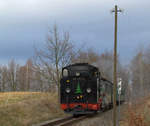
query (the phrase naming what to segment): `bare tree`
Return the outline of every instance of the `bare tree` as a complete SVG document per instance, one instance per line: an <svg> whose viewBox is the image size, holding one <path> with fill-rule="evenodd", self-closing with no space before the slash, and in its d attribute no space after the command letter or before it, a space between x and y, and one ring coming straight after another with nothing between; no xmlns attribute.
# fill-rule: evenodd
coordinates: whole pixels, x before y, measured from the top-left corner
<svg viewBox="0 0 150 126"><path fill-rule="evenodd" d="M8 68L5 66L3 66L2 69L2 87L3 93L6 89L6 86L8 82Z"/></svg>
<svg viewBox="0 0 150 126"><path fill-rule="evenodd" d="M18 84L19 82L18 89L21 91L25 91L26 89L26 67L25 66L21 66L19 69L18 76Z"/></svg>
<svg viewBox="0 0 150 126"><path fill-rule="evenodd" d="M30 90L31 82L33 78L33 64L31 59L28 59L26 63L26 80L27 90L29 91Z"/></svg>
<svg viewBox="0 0 150 126"><path fill-rule="evenodd" d="M11 60L8 65L8 78L11 90L12 91L17 91L17 72L19 67L18 63L17 65L14 60Z"/></svg>
<svg viewBox="0 0 150 126"><path fill-rule="evenodd" d="M101 72L102 76L103 76L110 80L111 82L113 79L113 53L111 52L106 51L100 55L99 58L98 63L97 64Z"/></svg>
<svg viewBox="0 0 150 126"><path fill-rule="evenodd" d="M98 61L99 55L91 48L88 49L84 51L80 49L76 52L79 52L75 55L74 56L72 59L72 63L85 63L94 64Z"/></svg>
<svg viewBox="0 0 150 126"><path fill-rule="evenodd" d="M2 68L0 66L0 92L2 92Z"/></svg>
<svg viewBox="0 0 150 126"><path fill-rule="evenodd" d="M149 47L145 49L142 49L140 48L137 53L133 58L130 66L131 70L130 68L132 75L131 73L132 77L132 80L133 94L136 98L137 97L143 96L141 97L148 95L150 90L150 77L149 79L150 73L150 47Z"/></svg>
<svg viewBox="0 0 150 126"><path fill-rule="evenodd" d="M35 69L36 67L38 71L39 69L41 74L49 83L50 84L57 85L59 88L59 83L61 76L61 68L66 65L70 63L73 55L73 47L70 41L70 37L68 32L63 32L63 34L60 34L56 25L54 25L53 29L49 31L49 32L46 44L44 49L36 49L35 51L36 55L35 60Z"/></svg>

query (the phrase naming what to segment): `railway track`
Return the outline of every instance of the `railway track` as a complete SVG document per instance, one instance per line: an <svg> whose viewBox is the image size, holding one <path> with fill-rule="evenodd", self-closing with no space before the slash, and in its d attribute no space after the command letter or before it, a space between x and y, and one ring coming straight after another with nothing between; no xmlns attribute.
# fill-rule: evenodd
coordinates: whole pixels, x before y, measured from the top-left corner
<svg viewBox="0 0 150 126"><path fill-rule="evenodd" d="M82 116L75 118L73 116L69 117L56 119L49 121L44 122L39 124L33 125L31 126L69 126L74 123L78 123L77 122L85 119L89 117L87 116Z"/></svg>
<svg viewBox="0 0 150 126"><path fill-rule="evenodd" d="M42 123L35 125L31 125L34 126L70 126L75 123L79 123L78 122L88 118L92 118L103 115L105 113L112 110L112 108L108 109L104 111L101 111L96 114L93 114L81 116L74 118L73 116L62 118L52 120L48 121L46 121Z"/></svg>
<svg viewBox="0 0 150 126"><path fill-rule="evenodd" d="M77 117L76 118L72 116L63 118L56 119L48 121L46 121L42 123L34 125L31 126L70 126L75 123L77 123L85 119L89 118L93 118L99 116L100 116L104 113L109 111L110 110L112 110L110 109L105 111L101 111L96 114L85 115Z"/></svg>
<svg viewBox="0 0 150 126"><path fill-rule="evenodd" d="M71 126L71 125L79 122L85 119L92 118L96 118L94 117L100 116L104 113L108 111L102 112L103 111L99 112L96 114L92 113L94 114L85 115L77 117L70 116L70 117L61 118L48 121L46 121L42 123L34 125L31 126Z"/></svg>

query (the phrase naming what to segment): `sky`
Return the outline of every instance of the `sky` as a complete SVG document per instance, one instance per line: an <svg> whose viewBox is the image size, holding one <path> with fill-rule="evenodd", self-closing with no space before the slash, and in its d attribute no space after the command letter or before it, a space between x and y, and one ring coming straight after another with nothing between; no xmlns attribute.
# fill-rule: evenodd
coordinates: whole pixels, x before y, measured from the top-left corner
<svg viewBox="0 0 150 126"><path fill-rule="evenodd" d="M57 24L60 31L69 31L72 42L78 47L85 45L86 48L91 47L95 50L100 53L104 52L106 50L113 50L114 34L114 15L111 11L116 3L124 12L118 14L118 52L120 56L121 60L123 64L129 63L132 58L136 53L136 50L140 47L146 47L150 46L150 14L149 16L150 8L150 1L146 0L94 0L0 0L0 60L0 64L6 64L12 59L21 64L25 63L27 59L34 56L34 47L41 48L46 41L46 37L48 33L49 28L52 28L54 24Z"/></svg>

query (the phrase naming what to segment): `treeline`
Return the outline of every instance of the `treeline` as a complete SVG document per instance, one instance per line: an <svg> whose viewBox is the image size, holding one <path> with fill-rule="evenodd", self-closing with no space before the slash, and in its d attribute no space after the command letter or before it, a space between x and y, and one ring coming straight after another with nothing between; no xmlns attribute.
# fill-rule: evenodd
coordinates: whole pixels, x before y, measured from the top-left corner
<svg viewBox="0 0 150 126"><path fill-rule="evenodd" d="M57 90L59 83L57 79L57 78L61 78L61 69L59 64L58 67L58 75L57 72L57 67L54 66L57 64L52 65L48 60L44 62L45 56L43 60L40 60L28 59L25 65L23 66L20 65L15 62L15 60L11 60L7 65L1 66L0 67L0 90L1 92L12 91L52 91ZM68 64L77 63L88 63L96 66L99 67L102 76L110 80L111 81L113 81L113 57L112 52L107 52L107 51L101 54L99 54L91 49L87 49L86 51L79 51L76 56L73 56L68 63ZM125 70L119 63L118 76L122 78L125 84L128 84L128 74L127 70ZM39 58L38 56L35 58ZM67 65L66 63L64 66Z"/></svg>
<svg viewBox="0 0 150 126"><path fill-rule="evenodd" d="M150 47L145 48L147 49L139 49L135 56L133 58L130 64L130 68L131 84L129 85L132 85L132 96L137 97L141 97L146 96L150 94Z"/></svg>
<svg viewBox="0 0 150 126"><path fill-rule="evenodd" d="M42 79L40 74L39 73L34 67L33 63L31 59L29 59L24 66L22 66L18 64L13 60L12 60L7 64L9 65L1 66L0 69L0 90L1 92L14 91L42 91L44 90L44 86L47 86L42 84L44 83L44 79Z"/></svg>
<svg viewBox="0 0 150 126"><path fill-rule="evenodd" d="M87 63L92 64L98 67L101 72L102 76L113 82L113 52L109 51L106 51L102 53L97 52L91 48L87 49L79 49L75 47L70 39L70 36L68 32L60 32L56 25L49 31L44 48L35 48L35 53L34 57L28 60L24 66L18 65L13 59L6 65L0 67L0 92L11 91L56 91L59 87L59 83L61 76L61 68L69 64L76 63ZM143 96L148 94L150 90L150 76L149 78L150 70L150 48L144 50L140 50L133 58L131 62L130 62L128 66L123 66L118 55L118 67L117 76L123 80L123 89L126 89L126 92L128 99L131 95L135 97Z"/></svg>

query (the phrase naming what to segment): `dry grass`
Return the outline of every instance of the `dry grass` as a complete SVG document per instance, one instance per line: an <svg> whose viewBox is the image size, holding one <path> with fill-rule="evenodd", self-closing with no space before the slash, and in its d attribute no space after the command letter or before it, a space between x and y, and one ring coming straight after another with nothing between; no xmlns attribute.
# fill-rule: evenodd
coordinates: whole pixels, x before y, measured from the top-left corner
<svg viewBox="0 0 150 126"><path fill-rule="evenodd" d="M58 102L58 98L56 93L50 93L30 92L11 92L7 93L0 93L0 126L30 126L33 124L39 123L40 122L58 117L66 116L62 110L61 112ZM122 112L121 113L122 117L120 122L120 126L150 126L150 97L147 97L147 98L140 100L136 103L125 106ZM105 113L103 116L92 119L86 120L76 125L79 126L111 126L112 124L112 114L110 111L109 113Z"/></svg>
<svg viewBox="0 0 150 126"><path fill-rule="evenodd" d="M147 97L147 98L140 100L137 101L139 102L132 104L129 105L124 113L125 117L124 116L124 120L121 121L121 126L150 126L150 97Z"/></svg>
<svg viewBox="0 0 150 126"><path fill-rule="evenodd" d="M49 93L31 92L12 92L8 93L0 93L0 126L29 126L36 123L47 120L55 118L65 116L65 114L60 109L58 102L58 98L56 94L57 93Z"/></svg>

